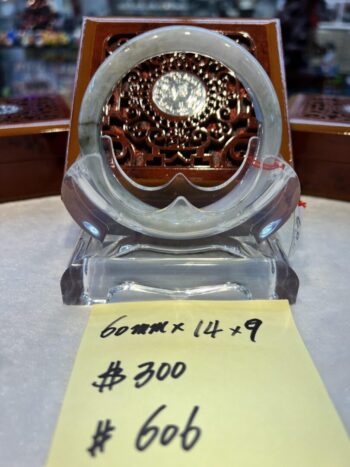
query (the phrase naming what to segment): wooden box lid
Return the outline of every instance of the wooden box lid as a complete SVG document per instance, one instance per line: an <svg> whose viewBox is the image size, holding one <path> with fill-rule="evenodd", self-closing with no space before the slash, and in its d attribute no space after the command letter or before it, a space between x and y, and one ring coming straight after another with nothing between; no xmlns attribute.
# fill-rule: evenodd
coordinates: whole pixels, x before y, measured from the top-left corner
<svg viewBox="0 0 350 467"><path fill-rule="evenodd" d="M291 127L293 131L298 131L331 134L349 135L350 125L350 96L332 96L317 94L297 94L290 99L289 106L289 110Z"/></svg>
<svg viewBox="0 0 350 467"><path fill-rule="evenodd" d="M70 111L65 101L60 95L53 94L51 95L37 95L14 98L0 98L0 137L25 135L61 131L67 131L69 128L69 123Z"/></svg>

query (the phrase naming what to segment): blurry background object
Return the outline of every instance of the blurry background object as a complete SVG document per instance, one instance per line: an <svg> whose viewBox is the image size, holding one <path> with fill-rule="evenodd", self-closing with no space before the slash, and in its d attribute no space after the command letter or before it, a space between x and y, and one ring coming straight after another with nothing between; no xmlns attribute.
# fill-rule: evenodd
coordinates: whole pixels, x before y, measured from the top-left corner
<svg viewBox="0 0 350 467"><path fill-rule="evenodd" d="M0 201L5 201L57 194L60 190L61 181L63 174L64 160L69 124L69 109L60 95L47 95L16 98L8 98L0 100Z"/></svg>
<svg viewBox="0 0 350 467"><path fill-rule="evenodd" d="M80 33L80 10L74 2L66 1L48 3L46 0L31 0L25 1L3 0L0 4L0 96L7 97L22 97L33 94L42 95L57 93L63 96L69 106L72 97L77 55L77 49Z"/></svg>
<svg viewBox="0 0 350 467"><path fill-rule="evenodd" d="M77 46L80 36L82 16L160 16L177 17L186 16L266 18L278 16L281 20L289 94L300 93L315 93L345 95L350 94L350 47L344 47L350 37L350 2L345 0L162 0L96 0L92 2L88 0L1 0L0 4L0 96L13 97L27 95L33 86L36 93L56 92L63 95L69 105L71 101L77 55Z"/></svg>
<svg viewBox="0 0 350 467"><path fill-rule="evenodd" d="M20 21L19 29L24 30L45 30L53 28L55 19L58 15L54 13L54 12L46 0L28 0Z"/></svg>
<svg viewBox="0 0 350 467"><path fill-rule="evenodd" d="M329 96L318 94L299 94L292 97L290 101L290 118L295 168L299 176L304 195L305 194L350 201L350 150L350 96Z"/></svg>
<svg viewBox="0 0 350 467"><path fill-rule="evenodd" d="M301 77L304 77L310 74L308 62L309 47L312 43L314 31L318 24L321 15L325 7L324 1L310 0L285 0L279 15L281 22L283 40L285 57L285 63L288 83L290 89L298 88Z"/></svg>
<svg viewBox="0 0 350 467"><path fill-rule="evenodd" d="M350 3L345 1L313 0L285 0L279 12L283 37L288 88L290 94L297 92L320 92L324 94L349 94L350 90L347 80L350 70L350 50L344 46L350 38L350 14L345 14L350 12Z"/></svg>

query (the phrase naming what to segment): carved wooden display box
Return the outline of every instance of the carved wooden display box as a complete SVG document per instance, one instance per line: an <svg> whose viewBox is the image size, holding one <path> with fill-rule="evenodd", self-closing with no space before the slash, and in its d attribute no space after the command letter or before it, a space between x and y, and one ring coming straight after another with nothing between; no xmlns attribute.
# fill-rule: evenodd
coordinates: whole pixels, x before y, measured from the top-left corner
<svg viewBox="0 0 350 467"><path fill-rule="evenodd" d="M247 91L234 74L221 64L207 57L196 54L171 53L165 57L146 60L129 72L115 88L110 99L106 104L102 120L101 134L110 136L113 144L114 155L124 172L136 182L144 185L153 186L168 182L180 171L192 182L204 186L213 186L222 183L231 177L241 164L250 138L258 133L258 128L253 105ZM277 20L256 21L252 20L121 18L100 19L86 18L84 23L72 113L66 164L67 169L79 155L79 146L77 128L81 102L88 83L99 66L112 52L137 34L163 26L172 25L194 25L214 30L226 35L250 51L259 61L273 82L280 103L283 121L283 131L281 153L288 162L292 163L292 156L289 132L279 24ZM204 111L191 118L182 118L180 108L178 115L171 116L152 101L155 97L154 87L160 75L192 71L194 76L200 76L210 100ZM112 157L110 161L111 168L115 170Z"/></svg>
<svg viewBox="0 0 350 467"><path fill-rule="evenodd" d="M69 125L69 110L63 99L55 94L47 96L35 96L20 98L0 99L0 201L7 201L42 196L58 194L60 190L64 166L64 158L66 149Z"/></svg>
<svg viewBox="0 0 350 467"><path fill-rule="evenodd" d="M289 103L295 167L301 183L302 193L312 195L350 201L350 98L338 96L308 95L299 94L293 97Z"/></svg>

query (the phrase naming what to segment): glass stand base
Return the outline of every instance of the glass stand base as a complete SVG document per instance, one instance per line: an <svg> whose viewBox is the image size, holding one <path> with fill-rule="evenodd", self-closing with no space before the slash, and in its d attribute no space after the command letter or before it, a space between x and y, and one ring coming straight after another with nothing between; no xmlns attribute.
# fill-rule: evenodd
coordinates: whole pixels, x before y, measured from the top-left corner
<svg viewBox="0 0 350 467"><path fill-rule="evenodd" d="M299 284L297 275L290 266L277 237L271 238L259 244L251 237L230 237L220 236L200 241L196 240L196 244L184 243L171 244L139 235L107 237L103 244L82 231L69 266L62 276L61 283L63 301L67 304L88 304L127 301L169 299L214 299L218 300L273 299L288 299L291 304L295 302Z"/></svg>

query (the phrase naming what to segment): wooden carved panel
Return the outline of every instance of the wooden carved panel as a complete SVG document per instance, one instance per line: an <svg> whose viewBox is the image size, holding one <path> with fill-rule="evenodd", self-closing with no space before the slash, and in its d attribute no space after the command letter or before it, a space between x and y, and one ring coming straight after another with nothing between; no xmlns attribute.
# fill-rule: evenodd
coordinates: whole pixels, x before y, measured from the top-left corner
<svg viewBox="0 0 350 467"><path fill-rule="evenodd" d="M224 65L212 59L197 54L183 53L174 53L164 55L145 61L130 71L121 82L117 84L109 101L105 108L103 119L102 134L110 136L112 140L115 158L126 173L137 182L147 185L158 185L171 179L176 173L181 172L195 183L206 186L210 186L221 183L233 175L241 164L248 145L249 139L257 134L258 127L252 102L246 90L232 71L228 70ZM206 104L198 114L182 117L166 114L154 103L152 96L155 83L162 76L173 72L191 74L200 79L206 90ZM131 38L114 35L105 40L104 54L107 56ZM255 48L253 41L247 34L236 33L233 38L254 54Z"/></svg>

